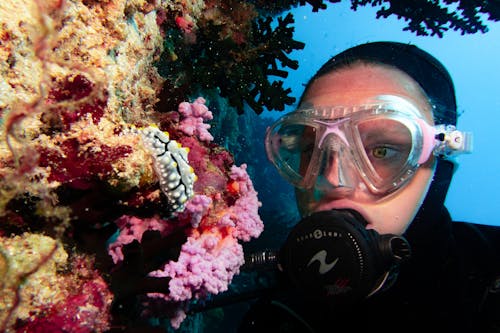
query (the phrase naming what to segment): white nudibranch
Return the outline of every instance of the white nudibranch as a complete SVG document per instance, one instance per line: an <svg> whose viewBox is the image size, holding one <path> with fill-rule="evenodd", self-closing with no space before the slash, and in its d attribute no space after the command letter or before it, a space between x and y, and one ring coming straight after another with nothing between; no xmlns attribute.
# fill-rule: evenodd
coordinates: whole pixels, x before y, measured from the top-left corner
<svg viewBox="0 0 500 333"><path fill-rule="evenodd" d="M193 168L189 165L188 156L189 148L183 147L176 141L169 138L168 132L163 132L158 128L150 125L149 127L138 130L147 149L151 152L153 159L153 166L159 180L160 187L173 211L183 211L186 202L194 195L193 186L197 178Z"/></svg>

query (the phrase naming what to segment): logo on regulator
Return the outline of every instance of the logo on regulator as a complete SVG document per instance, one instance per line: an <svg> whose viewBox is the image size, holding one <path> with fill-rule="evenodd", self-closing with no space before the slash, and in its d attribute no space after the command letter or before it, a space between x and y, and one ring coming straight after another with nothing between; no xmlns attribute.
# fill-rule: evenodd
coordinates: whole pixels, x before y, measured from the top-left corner
<svg viewBox="0 0 500 333"><path fill-rule="evenodd" d="M308 266L309 266L317 260L320 264L318 273L322 275L328 273L335 266L339 259L338 257L331 262L330 263L326 263L327 251L325 250L321 250L315 254L310 260L307 265Z"/></svg>

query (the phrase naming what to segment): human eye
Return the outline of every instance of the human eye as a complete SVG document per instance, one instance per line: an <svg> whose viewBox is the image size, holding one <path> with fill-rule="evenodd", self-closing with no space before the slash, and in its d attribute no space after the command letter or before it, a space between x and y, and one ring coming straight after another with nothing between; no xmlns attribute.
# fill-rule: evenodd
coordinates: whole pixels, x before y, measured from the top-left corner
<svg viewBox="0 0 500 333"><path fill-rule="evenodd" d="M366 157L373 168L381 177L392 176L398 173L407 163L412 147L412 135L408 128L401 122L389 119L374 119L361 122L357 127L360 140L365 152Z"/></svg>
<svg viewBox="0 0 500 333"><path fill-rule="evenodd" d="M369 149L369 150L368 154L374 158L372 159L389 159L397 157L397 156L400 152L399 150L391 147L387 145L380 145Z"/></svg>
<svg viewBox="0 0 500 333"><path fill-rule="evenodd" d="M376 145L372 147L366 147L365 150L367 154L371 160L382 160L389 161L394 160L399 158L403 155L401 147L396 147L385 144L379 144L381 145Z"/></svg>
<svg viewBox="0 0 500 333"><path fill-rule="evenodd" d="M366 155L374 170L382 177L391 176L395 174L406 164L409 153L409 148L405 145L400 145L392 143L375 143L371 145L365 146Z"/></svg>

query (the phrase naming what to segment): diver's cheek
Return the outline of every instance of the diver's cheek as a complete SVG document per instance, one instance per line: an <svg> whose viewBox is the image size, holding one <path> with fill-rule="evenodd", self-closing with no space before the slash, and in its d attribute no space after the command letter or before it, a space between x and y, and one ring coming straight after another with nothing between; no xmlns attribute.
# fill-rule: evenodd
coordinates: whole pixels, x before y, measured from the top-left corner
<svg viewBox="0 0 500 333"><path fill-rule="evenodd" d="M373 202L369 202L366 196L355 195L348 197L337 197L333 198L325 197L318 199L314 197L314 191L309 191L295 190L298 209L301 216L306 216L316 211L323 210L345 208L355 209L363 215L368 222L367 228L376 230L379 234L385 234L389 233L398 235L402 235L413 220L425 197L430 186L435 169L435 165L434 161L429 161L418 169L409 184L395 193L384 199L378 200L374 198Z"/></svg>
<svg viewBox="0 0 500 333"><path fill-rule="evenodd" d="M434 165L429 167L421 167L417 172L409 184L394 195L387 199L372 205L366 207L366 217L370 223L370 228L375 229L378 233L383 234L390 233L400 235L406 231L422 204L430 186L435 169Z"/></svg>

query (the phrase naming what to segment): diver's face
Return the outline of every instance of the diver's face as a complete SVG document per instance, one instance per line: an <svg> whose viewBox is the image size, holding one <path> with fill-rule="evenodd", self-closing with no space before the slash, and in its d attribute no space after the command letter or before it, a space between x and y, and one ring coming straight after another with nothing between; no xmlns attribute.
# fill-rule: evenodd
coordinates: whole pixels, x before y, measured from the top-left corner
<svg viewBox="0 0 500 333"><path fill-rule="evenodd" d="M315 81L310 87L304 99L304 104L310 104L314 106L353 106L365 103L376 95L395 95L403 97L409 100L419 108L422 115L429 124L433 124L431 109L426 97L418 83L402 71L388 66L359 63L325 75ZM355 193L345 197L340 196L332 191L331 195L327 194L318 199L314 196L313 191L296 191L298 205L300 212L305 215L318 211L345 208L355 209L362 214L369 223L367 228L374 229L381 234L401 234L406 230L422 203L431 182L434 171L434 160L432 156L427 162L418 168L413 178L402 188L384 199L371 202L362 201L355 198L363 196Z"/></svg>

